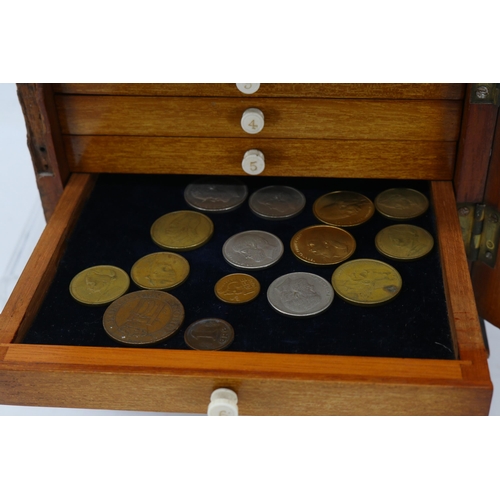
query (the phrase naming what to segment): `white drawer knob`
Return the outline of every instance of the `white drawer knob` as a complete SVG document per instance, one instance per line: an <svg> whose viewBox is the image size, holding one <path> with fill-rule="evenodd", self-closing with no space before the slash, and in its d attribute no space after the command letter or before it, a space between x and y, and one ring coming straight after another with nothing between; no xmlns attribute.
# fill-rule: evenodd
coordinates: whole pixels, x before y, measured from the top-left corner
<svg viewBox="0 0 500 500"><path fill-rule="evenodd" d="M207 412L208 416L238 416L238 408L237 404L238 400L237 394L232 390L224 388L221 388L214 391L213 392L210 399L211 401L208 407L208 411Z"/></svg>
<svg viewBox="0 0 500 500"><path fill-rule="evenodd" d="M256 134L262 131L264 127L264 115L262 111L257 108L250 108L243 112L241 120L241 126L246 133L252 134Z"/></svg>
<svg viewBox="0 0 500 500"><path fill-rule="evenodd" d="M257 175L263 172L265 168L265 160L264 155L261 151L254 149L245 152L242 162L242 167L244 171L248 174L253 175Z"/></svg>
<svg viewBox="0 0 500 500"><path fill-rule="evenodd" d="M236 83L237 88L243 93L246 94L251 94L256 93L260 86L260 83Z"/></svg>

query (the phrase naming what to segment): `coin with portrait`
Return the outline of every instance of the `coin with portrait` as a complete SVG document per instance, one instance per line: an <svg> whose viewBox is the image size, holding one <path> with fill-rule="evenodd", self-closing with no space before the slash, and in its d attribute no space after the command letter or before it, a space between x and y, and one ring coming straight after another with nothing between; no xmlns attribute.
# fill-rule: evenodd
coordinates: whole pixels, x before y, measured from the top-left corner
<svg viewBox="0 0 500 500"><path fill-rule="evenodd" d="M296 189L289 186L279 186L267 186L258 190L251 195L249 199L249 206L253 213L258 216L265 219L274 220L289 219L299 214L303 209L306 203L306 199L304 195Z"/></svg>
<svg viewBox="0 0 500 500"><path fill-rule="evenodd" d="M406 224L396 224L382 229L377 235L375 239L375 244L378 251L382 254L393 259L400 260L416 260L428 254L432 249L434 245L434 240L431 234L427 231L417 226Z"/></svg>
<svg viewBox="0 0 500 500"><path fill-rule="evenodd" d="M320 197L314 202L313 209L313 213L317 219L326 224L342 227L350 227L359 225L369 220L373 215L375 210L372 201L365 196L359 193L347 191L336 191L324 195Z"/></svg>
<svg viewBox="0 0 500 500"><path fill-rule="evenodd" d="M181 285L187 278L189 274L190 268L188 261L180 255L169 252L157 252L143 257L134 264L131 270L131 277L135 284L144 289L169 290Z"/></svg>
<svg viewBox="0 0 500 500"><path fill-rule="evenodd" d="M257 297L260 291L260 282L255 278L247 274L239 273L235 273L222 277L216 284L214 290L215 294L221 301L232 304L240 304L249 302Z"/></svg>
<svg viewBox="0 0 500 500"><path fill-rule="evenodd" d="M374 203L377 211L387 218L395 220L401 220L414 218L419 216L426 212L429 206L428 198L420 192L413 189L405 188L392 188L380 193L376 198Z"/></svg>
<svg viewBox="0 0 500 500"><path fill-rule="evenodd" d="M229 346L234 339L234 330L231 324L224 320L217 318L204 318L194 322L187 327L184 335L184 339L187 345L193 349L198 350L220 350Z"/></svg>

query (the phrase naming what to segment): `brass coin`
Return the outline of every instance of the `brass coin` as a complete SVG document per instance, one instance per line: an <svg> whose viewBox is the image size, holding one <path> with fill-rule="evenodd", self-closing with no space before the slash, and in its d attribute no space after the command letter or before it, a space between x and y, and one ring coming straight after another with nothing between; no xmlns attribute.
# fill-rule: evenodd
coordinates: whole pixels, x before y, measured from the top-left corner
<svg viewBox="0 0 500 500"><path fill-rule="evenodd" d="M90 305L101 305L108 304L120 297L129 289L130 281L128 274L123 270L117 267L109 265L100 265L85 269L75 276L72 280L69 287L70 293L74 299L83 304Z"/></svg>
<svg viewBox="0 0 500 500"><path fill-rule="evenodd" d="M291 249L294 255L301 260L307 263L315 265L333 265L347 260L354 252L356 248L356 243L354 237L345 230L338 227L323 225L317 225L304 228L295 234L291 240Z"/></svg>
<svg viewBox="0 0 500 500"><path fill-rule="evenodd" d="M186 251L195 249L200 247L209 241L213 233L214 227L210 218L203 214L193 211L185 210L167 213L155 221L151 228L151 236L154 242L159 246L167 250L180 251Z"/></svg>
<svg viewBox="0 0 500 500"><path fill-rule="evenodd" d="M174 334L180 327L184 319L184 309L180 301L169 293L155 290L142 290L125 295L112 303L105 311L103 319L103 325L107 334L116 341L125 345L140 346L157 344Z"/></svg>
<svg viewBox="0 0 500 500"><path fill-rule="evenodd" d="M200 350L220 350L225 348L231 344L234 338L234 329L229 323L221 319L215 318L205 318L192 323L186 330L184 336L186 344L193 349Z"/></svg>
<svg viewBox="0 0 500 500"><path fill-rule="evenodd" d="M336 293L347 302L356 305L372 306L382 304L391 300L396 297L401 290L402 286L402 280L400 275L392 266L380 261L369 259L359 259L344 263L335 270L332 276L332 285Z"/></svg>
<svg viewBox="0 0 500 500"><path fill-rule="evenodd" d="M144 256L135 263L131 270L131 277L135 284L144 289L169 290L178 286L186 280L189 274L190 268L188 261L183 257L177 254L168 252L159 252Z"/></svg>
<svg viewBox="0 0 500 500"><path fill-rule="evenodd" d="M375 239L375 244L378 251L385 256L398 260L413 260L418 259L428 254L432 249L434 245L434 240L431 234L422 228L413 225L403 224L397 224L385 228L378 233Z"/></svg>
<svg viewBox="0 0 500 500"><path fill-rule="evenodd" d="M323 223L335 226L344 227L350 227L359 225L369 220L373 215L375 210L372 201L365 196L358 193L346 191L336 191L324 195L317 199L313 206L313 214Z"/></svg>
<svg viewBox="0 0 500 500"><path fill-rule="evenodd" d="M429 206L428 200L426 196L418 191L407 188L393 188L380 193L376 198L374 203L377 210L384 216L390 219L397 220L403 220L417 217L425 213Z"/></svg>
<svg viewBox="0 0 500 500"><path fill-rule="evenodd" d="M214 289L216 295L221 301L232 304L240 304L248 302L256 298L260 291L260 284L257 279L247 274L239 273L233 273L235 274L226 275L217 282Z"/></svg>

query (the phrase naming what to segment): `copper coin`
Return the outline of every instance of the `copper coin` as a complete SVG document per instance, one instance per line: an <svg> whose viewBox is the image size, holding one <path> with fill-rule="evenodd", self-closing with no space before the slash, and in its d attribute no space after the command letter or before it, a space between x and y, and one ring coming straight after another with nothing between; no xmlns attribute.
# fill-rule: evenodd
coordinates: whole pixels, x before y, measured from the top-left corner
<svg viewBox="0 0 500 500"><path fill-rule="evenodd" d="M180 327L184 319L184 308L180 301L169 293L155 290L144 290L127 294L115 301L106 309L103 319L103 325L106 332L111 338L120 343L127 345L140 346L157 344L174 334Z"/></svg>
<svg viewBox="0 0 500 500"><path fill-rule="evenodd" d="M298 232L292 237L291 244L291 249L294 255L301 260L307 263L315 265L333 265L347 260L354 252L356 248L356 243L354 237L345 230L337 227L324 225L317 225L304 228Z"/></svg>
<svg viewBox="0 0 500 500"><path fill-rule="evenodd" d="M226 275L217 282L214 289L216 295L221 301L232 304L240 304L249 302L257 297L260 291L260 285L257 279L247 274L239 273L233 273L235 274Z"/></svg>
<svg viewBox="0 0 500 500"><path fill-rule="evenodd" d="M234 329L229 323L221 319L215 318L206 318L193 322L186 330L184 336L186 344L193 349L200 350L220 350L225 348L231 344L234 339Z"/></svg>
<svg viewBox="0 0 500 500"><path fill-rule="evenodd" d="M407 188L393 188L380 193L376 198L374 203L377 210L384 216L390 219L397 220L411 219L419 216L426 212L429 206L428 200L426 196L418 191Z"/></svg>
<svg viewBox="0 0 500 500"><path fill-rule="evenodd" d="M190 271L190 267L188 261L183 257L177 254L169 252L157 252L143 257L134 264L131 270L131 277L135 284L144 289L167 290L173 289L183 283L187 278Z"/></svg>
<svg viewBox="0 0 500 500"><path fill-rule="evenodd" d="M373 215L375 210L372 201L365 196L358 193L347 191L336 191L324 195L317 199L313 206L313 214L323 223L335 226L346 227L357 226L369 220Z"/></svg>
<svg viewBox="0 0 500 500"><path fill-rule="evenodd" d="M413 225L405 224L397 224L385 228L378 233L375 239L375 244L378 251L382 254L393 259L400 260L416 260L428 254L432 249L434 245L434 240L431 234L422 228Z"/></svg>

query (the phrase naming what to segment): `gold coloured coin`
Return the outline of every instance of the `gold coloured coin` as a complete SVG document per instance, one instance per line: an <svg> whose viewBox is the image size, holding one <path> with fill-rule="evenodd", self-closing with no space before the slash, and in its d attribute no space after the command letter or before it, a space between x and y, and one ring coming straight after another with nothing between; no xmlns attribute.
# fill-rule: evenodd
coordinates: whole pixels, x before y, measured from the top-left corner
<svg viewBox="0 0 500 500"><path fill-rule="evenodd" d="M74 299L83 304L90 305L100 305L109 304L123 295L129 289L130 281L128 274L123 270L117 267L109 265L100 265L85 269L76 275L72 280L69 287L70 293Z"/></svg>
<svg viewBox="0 0 500 500"><path fill-rule="evenodd" d="M169 290L181 285L187 278L190 271L190 267L188 261L183 257L177 254L169 252L157 252L143 257L134 264L131 270L131 277L135 284L144 289Z"/></svg>
<svg viewBox="0 0 500 500"><path fill-rule="evenodd" d="M260 284L257 279L247 274L239 273L233 273L235 274L226 275L217 282L214 289L216 295L221 301L232 304L240 304L248 302L256 298L260 291Z"/></svg>
<svg viewBox="0 0 500 500"><path fill-rule="evenodd" d="M359 225L369 220L373 215L375 210L372 201L365 196L358 193L347 191L337 191L323 195L314 202L313 211L315 217L325 224L342 227L350 227Z"/></svg>
<svg viewBox="0 0 500 500"><path fill-rule="evenodd" d="M431 234L422 228L413 225L405 224L397 224L385 228L378 233L375 239L375 244L378 251L385 256L398 260L416 260L428 254L432 249L434 245L434 240Z"/></svg>
<svg viewBox="0 0 500 500"><path fill-rule="evenodd" d="M157 344L174 334L180 327L184 319L184 309L180 301L169 293L155 290L142 290L125 295L115 301L106 309L103 319L103 326L107 334L116 341L125 345L140 346Z"/></svg>
<svg viewBox="0 0 500 500"><path fill-rule="evenodd" d="M332 285L336 293L347 302L356 305L371 306L380 305L393 299L400 293L402 286L402 280L400 274L392 266L380 261L369 259L359 259L344 263L335 270L332 276Z"/></svg>
<svg viewBox="0 0 500 500"><path fill-rule="evenodd" d="M323 225L317 225L304 228L295 234L291 240L291 249L294 255L299 259L307 263L315 265L333 265L347 260L354 252L356 248L356 243L354 237L345 230L338 227Z"/></svg>
<svg viewBox="0 0 500 500"><path fill-rule="evenodd" d="M186 251L195 249L200 247L209 241L213 233L214 227L210 218L203 214L193 211L185 210L167 213L155 221L151 228L151 236L154 242L159 246L167 250L180 251Z"/></svg>
<svg viewBox="0 0 500 500"><path fill-rule="evenodd" d="M387 218L395 220L402 220L414 218L419 216L426 212L429 206L428 200L426 196L418 191L407 188L392 188L380 193L376 198L374 203L377 211Z"/></svg>

